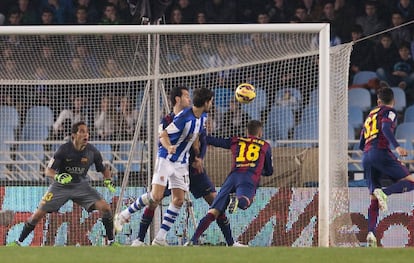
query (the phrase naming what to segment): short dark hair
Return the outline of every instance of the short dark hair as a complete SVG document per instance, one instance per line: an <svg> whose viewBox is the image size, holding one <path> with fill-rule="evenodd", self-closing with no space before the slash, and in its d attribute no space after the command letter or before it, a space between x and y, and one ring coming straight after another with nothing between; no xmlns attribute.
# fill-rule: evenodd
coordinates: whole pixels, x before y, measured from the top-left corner
<svg viewBox="0 0 414 263"><path fill-rule="evenodd" d="M389 104L393 101L394 97L394 95L393 90L389 87L383 87L379 89L378 88L377 94L377 98L383 102L385 104Z"/></svg>
<svg viewBox="0 0 414 263"><path fill-rule="evenodd" d="M247 131L249 135L257 136L259 133L260 129L264 128L263 127L263 125L261 121L257 120L250 120L247 125Z"/></svg>
<svg viewBox="0 0 414 263"><path fill-rule="evenodd" d="M203 87L202 88L198 88L194 90L193 95L193 105L196 107L202 107L204 104L212 99L214 95L214 92L207 88Z"/></svg>
<svg viewBox="0 0 414 263"><path fill-rule="evenodd" d="M170 99L169 97L172 106L175 106L176 102L175 98L178 96L179 97L181 97L183 94L183 92L181 91L185 90L189 91L189 89L185 86L177 86L173 88L172 89L170 92Z"/></svg>
<svg viewBox="0 0 414 263"><path fill-rule="evenodd" d="M83 125L87 125L84 121L81 121L74 123L71 128L71 132L72 134L76 134L78 132L79 128L79 126Z"/></svg>
<svg viewBox="0 0 414 263"><path fill-rule="evenodd" d="M351 28L351 32L353 33L357 33L361 34L363 33L363 29L361 25L359 24L354 24Z"/></svg>

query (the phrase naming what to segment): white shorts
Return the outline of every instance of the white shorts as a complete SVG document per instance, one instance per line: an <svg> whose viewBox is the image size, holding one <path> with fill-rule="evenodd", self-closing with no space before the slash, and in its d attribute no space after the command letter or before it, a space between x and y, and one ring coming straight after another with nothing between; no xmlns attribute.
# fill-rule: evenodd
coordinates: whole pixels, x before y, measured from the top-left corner
<svg viewBox="0 0 414 263"><path fill-rule="evenodd" d="M166 186L168 181L168 189L176 188L181 189L187 192L189 191L189 169L188 164L183 164L178 162L176 163L163 158L157 158L155 166L154 175L153 174L152 184L156 184Z"/></svg>

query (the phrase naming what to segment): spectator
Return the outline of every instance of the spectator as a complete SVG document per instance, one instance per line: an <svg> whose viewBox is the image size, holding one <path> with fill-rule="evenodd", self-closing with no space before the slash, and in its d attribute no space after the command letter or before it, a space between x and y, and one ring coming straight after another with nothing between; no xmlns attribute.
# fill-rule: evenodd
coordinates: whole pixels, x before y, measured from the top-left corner
<svg viewBox="0 0 414 263"><path fill-rule="evenodd" d="M206 14L204 12L200 11L199 12L198 11L196 15L196 19L195 23L198 24L205 24L209 22L206 19Z"/></svg>
<svg viewBox="0 0 414 263"><path fill-rule="evenodd" d="M306 11L306 17L307 15L309 21L318 21L323 14L322 15L323 9L328 4L332 4L332 2L328 1L327 1L323 3L318 3L321 1L315 0L300 0L299 3L299 5L304 7ZM323 8L320 7L323 6Z"/></svg>
<svg viewBox="0 0 414 263"><path fill-rule="evenodd" d="M30 1L31 0L18 0L18 8L21 14L21 24L24 25L33 25L38 23L38 19L37 18L38 14L34 11L35 9L32 5Z"/></svg>
<svg viewBox="0 0 414 263"><path fill-rule="evenodd" d="M107 58L109 59L106 59L105 63L102 69L101 70L102 75L105 77L109 78L113 78L124 77L125 75L125 73L119 65L119 64L116 59L112 58Z"/></svg>
<svg viewBox="0 0 414 263"><path fill-rule="evenodd" d="M302 5L298 5L294 10L294 16L300 20L298 21L302 23L309 22L309 17L308 17L306 8Z"/></svg>
<svg viewBox="0 0 414 263"><path fill-rule="evenodd" d="M414 19L414 5L412 1L410 0L399 0L396 6L396 9L400 12L402 16L404 21L410 21Z"/></svg>
<svg viewBox="0 0 414 263"><path fill-rule="evenodd" d="M362 29L362 32L364 36L369 36L373 34L377 33L385 29L386 27L386 23L381 19L379 17L377 13L377 3L374 1L366 1L365 4L365 11L364 15L357 17L355 23L361 25Z"/></svg>
<svg viewBox="0 0 414 263"><path fill-rule="evenodd" d="M270 19L267 13L263 12L262 12L260 13L259 13L257 17L257 21L255 21L259 24L265 24L270 23Z"/></svg>
<svg viewBox="0 0 414 263"><path fill-rule="evenodd" d="M102 18L99 23L99 24L104 25L115 25L122 24L121 19L119 18L117 10L114 4L110 3L108 3L104 6Z"/></svg>
<svg viewBox="0 0 414 263"><path fill-rule="evenodd" d="M275 23L284 23L290 21L291 18L293 14L293 11L291 6L288 1L282 0L273 0L272 3L267 4L265 8L266 9L270 19L270 22Z"/></svg>
<svg viewBox="0 0 414 263"><path fill-rule="evenodd" d="M75 44L74 56L78 57L82 60L85 65L85 71L86 69L88 75L95 76L97 76L98 66L97 67L97 62L95 57L91 52L89 46L86 40L82 39Z"/></svg>
<svg viewBox="0 0 414 263"><path fill-rule="evenodd" d="M87 8L83 6L80 6L76 8L75 17L75 19L73 23L76 25L84 25L91 24L90 18L88 17L88 13Z"/></svg>
<svg viewBox="0 0 414 263"><path fill-rule="evenodd" d="M40 56L38 61L37 64L41 66L44 70L44 74L43 75L45 79L49 76L54 76L58 75L61 71L60 66L57 62L56 51L54 46L50 43L46 41L41 45L40 50Z"/></svg>
<svg viewBox="0 0 414 263"><path fill-rule="evenodd" d="M120 115L116 109L113 98L108 95L102 97L100 104L100 110L95 115L95 119L94 124L96 136L98 140L114 140L116 137L116 131L118 130L120 118Z"/></svg>
<svg viewBox="0 0 414 263"><path fill-rule="evenodd" d="M98 9L95 4L95 1L85 0L77 0L75 4L76 10L81 7L85 8L87 12L87 16L89 23L94 24L96 24L99 20L99 14Z"/></svg>
<svg viewBox="0 0 414 263"><path fill-rule="evenodd" d="M394 44L390 34L389 33L385 33L380 36L380 41L375 45L373 57L374 58L376 71L378 76L384 76L384 71L390 71L394 64L396 60L399 56L397 46Z"/></svg>
<svg viewBox="0 0 414 263"><path fill-rule="evenodd" d="M242 105L234 99L230 100L228 111L224 112L220 120L220 130L217 136L224 137L238 136L242 136L245 132L245 128L249 119L248 114L242 110Z"/></svg>
<svg viewBox="0 0 414 263"><path fill-rule="evenodd" d="M41 0L41 1L40 5L42 9L49 9L53 14L53 24L65 24L69 22L70 15L73 13L73 6L72 1L62 0Z"/></svg>
<svg viewBox="0 0 414 263"><path fill-rule="evenodd" d="M55 137L59 140L63 139L65 140L70 139L72 125L77 122L82 121L88 124L89 122L88 112L84 104L84 97L79 94L72 97L71 107L66 109L62 110L53 125L53 130Z"/></svg>
<svg viewBox="0 0 414 263"><path fill-rule="evenodd" d="M49 8L44 8L41 13L41 25L50 25L55 24L54 19L54 15L53 11Z"/></svg>
<svg viewBox="0 0 414 263"><path fill-rule="evenodd" d="M195 12L194 6L191 2L190 0L178 0L177 3L177 5L173 9L177 8L181 11L182 19L182 23L185 24L190 24L195 22L196 13Z"/></svg>
<svg viewBox="0 0 414 263"><path fill-rule="evenodd" d="M350 41L351 41L351 28L354 23L355 25L355 5L350 4L350 1L342 0L335 0L334 6L335 14L333 25L336 28L336 32L338 36L342 41L342 43L346 43Z"/></svg>
<svg viewBox="0 0 414 263"><path fill-rule="evenodd" d="M405 91L408 104L414 103L414 62L411 58L410 48L408 43L404 43L399 46L398 52L399 57L394 64L392 68L388 70L384 70L383 74L379 74L379 78L384 81L388 82L391 87L396 86L400 87Z"/></svg>
<svg viewBox="0 0 414 263"><path fill-rule="evenodd" d="M410 30L406 27L400 27L405 21L404 22L404 17L402 15L399 11L393 11L391 17L391 27L399 27L390 31L390 32L392 39L396 46L400 46L402 43L406 42L410 42L411 38Z"/></svg>
<svg viewBox="0 0 414 263"><path fill-rule="evenodd" d="M10 11L8 16L7 19L6 25L12 26L21 25L21 15L20 11L16 8L12 8Z"/></svg>
<svg viewBox="0 0 414 263"><path fill-rule="evenodd" d="M183 24L183 17L180 8L176 7L172 9L169 17L168 24Z"/></svg>
<svg viewBox="0 0 414 263"><path fill-rule="evenodd" d="M120 100L120 123L118 135L122 138L118 138L116 139L127 140L132 140L134 135L136 124L138 120L138 117L139 113L135 108L131 100L128 96L123 96Z"/></svg>
<svg viewBox="0 0 414 263"><path fill-rule="evenodd" d="M352 80L355 74L361 71L374 71L375 69L374 61L373 56L373 51L374 43L369 39L362 41L358 41L362 38L363 34L361 25L355 24L351 30L351 35L352 39L355 43L352 50L350 58L350 80Z"/></svg>
<svg viewBox="0 0 414 263"><path fill-rule="evenodd" d="M85 63L83 59L78 56L73 56L70 63L71 66L70 69L72 71L71 75L75 78L91 78L91 75L89 69Z"/></svg>
<svg viewBox="0 0 414 263"><path fill-rule="evenodd" d="M121 18L122 23L129 22L131 16L130 15L130 11L128 3L128 1L124 0L107 0L107 3L112 4L115 6L117 13L118 17Z"/></svg>

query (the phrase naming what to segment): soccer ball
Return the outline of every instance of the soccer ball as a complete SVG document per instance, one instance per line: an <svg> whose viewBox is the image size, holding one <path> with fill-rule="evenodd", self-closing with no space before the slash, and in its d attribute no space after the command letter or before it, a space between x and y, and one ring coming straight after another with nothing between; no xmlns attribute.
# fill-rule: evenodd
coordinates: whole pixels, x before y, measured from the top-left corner
<svg viewBox="0 0 414 263"><path fill-rule="evenodd" d="M248 83L243 83L237 86L235 93L235 97L238 102L245 104L249 103L254 100L256 96L255 87L252 85Z"/></svg>

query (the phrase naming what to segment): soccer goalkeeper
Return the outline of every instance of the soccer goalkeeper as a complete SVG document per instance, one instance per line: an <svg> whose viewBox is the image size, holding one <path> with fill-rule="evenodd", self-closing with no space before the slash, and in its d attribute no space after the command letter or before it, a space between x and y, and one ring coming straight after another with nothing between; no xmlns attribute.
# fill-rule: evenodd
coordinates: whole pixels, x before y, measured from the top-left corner
<svg viewBox="0 0 414 263"><path fill-rule="evenodd" d="M53 178L54 182L49 187L47 191L42 198L37 209L25 223L22 231L18 240L8 244L8 246L20 246L25 239L34 229L37 223L48 213L58 211L69 199L81 206L89 212L93 210L99 210L101 214L103 224L106 230L107 241L108 245L117 245L114 241L113 226L113 217L111 209L109 205L95 189L91 187L86 176L88 170L91 165L95 164L96 170L103 173L104 181L104 185L112 192L116 192L111 180L111 173L109 169L103 165L101 153L92 145L88 143L89 135L89 131L87 126L83 121L75 123L72 127L71 135L72 140L60 146L49 163L45 172L46 176Z"/></svg>

